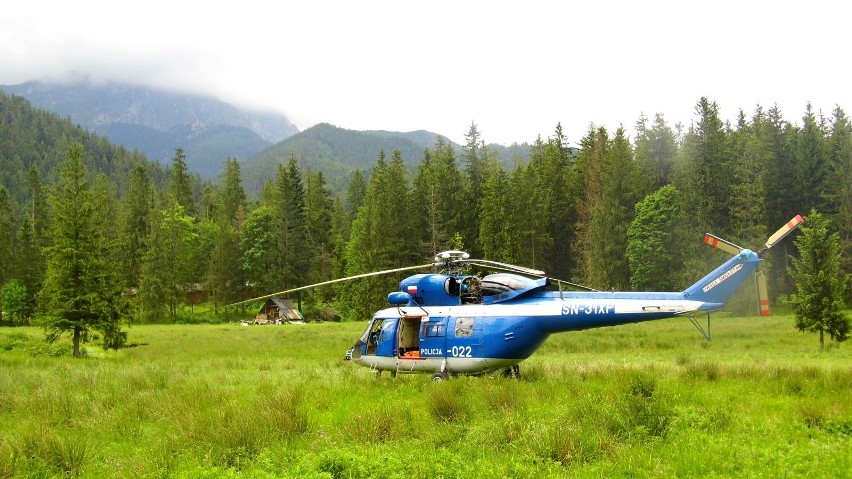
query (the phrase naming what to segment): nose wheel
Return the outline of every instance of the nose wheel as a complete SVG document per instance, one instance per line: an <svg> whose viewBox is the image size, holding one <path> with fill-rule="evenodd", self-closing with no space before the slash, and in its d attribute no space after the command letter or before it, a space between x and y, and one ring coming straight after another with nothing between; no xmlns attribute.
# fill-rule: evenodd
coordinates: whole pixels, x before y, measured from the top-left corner
<svg viewBox="0 0 852 479"><path fill-rule="evenodd" d="M515 364L503 370L502 376L507 378L520 379L520 374L519 365Z"/></svg>
<svg viewBox="0 0 852 479"><path fill-rule="evenodd" d="M444 371L440 371L442 372L435 373L433 376L433 381L436 382L442 382L448 379L448 373Z"/></svg>

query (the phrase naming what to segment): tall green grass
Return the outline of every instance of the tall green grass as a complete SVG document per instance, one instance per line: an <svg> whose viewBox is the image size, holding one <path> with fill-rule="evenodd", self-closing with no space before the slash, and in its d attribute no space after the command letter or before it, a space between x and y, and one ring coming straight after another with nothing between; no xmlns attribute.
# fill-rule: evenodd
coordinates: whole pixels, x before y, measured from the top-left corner
<svg viewBox="0 0 852 479"><path fill-rule="evenodd" d="M852 462L852 354L845 344L820 353L816 337L796 332L790 317L713 319L714 342L708 343L683 319L553 335L533 357L521 364L521 380L493 376L456 378L434 384L429 375L380 376L341 360L365 325L358 323L242 327L235 325L134 326L129 332L131 347L113 352L88 346L85 358L73 360L67 343L46 348L39 330L30 328L0 329L0 477L257 478L292 478L693 477L850 477Z"/></svg>

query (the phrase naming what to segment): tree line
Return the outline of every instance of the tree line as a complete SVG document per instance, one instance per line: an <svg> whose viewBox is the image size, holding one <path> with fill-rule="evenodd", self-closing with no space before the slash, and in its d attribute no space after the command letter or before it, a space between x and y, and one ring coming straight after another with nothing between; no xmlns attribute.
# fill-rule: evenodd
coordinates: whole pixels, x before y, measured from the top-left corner
<svg viewBox="0 0 852 479"><path fill-rule="evenodd" d="M637 120L634 139L622 127L613 132L593 124L576 145L571 145L558 124L551 136L534 140L527 157L506 168L473 122L459 152L441 136L426 150L414 174L410 173L400 151L378 151L372 170L352 173L345 195L332 195L323 172L304 169L295 155L281 162L256 199L246 196L237 159L227 159L221 181L201 184L188 171L183 151L177 148L165 183L159 181L142 161L133 167L122 191L103 175L92 176L85 165L93 163L81 146L69 146L58 180L46 187L32 174L23 206L17 209L5 188L0 188L0 249L2 297L23 298L14 304L12 321L25 322L37 316L54 332L85 315L93 323L79 334L100 333L108 344L120 345L126 337L120 330L121 321L158 322L219 320L227 314L224 306L244 299L346 276L424 263L445 249L464 249L476 257L543 269L551 276L579 282L598 289L679 290L706 273L721 258L701 249L700 236L707 231L756 250L771 233L796 214L821 211L840 240L845 275L852 272L852 126L840 106L827 118L807 107L799 125L785 120L777 107L756 109L750 117L741 111L734 125L721 121L717 104L703 97L695 106L695 119L688 128L670 126L661 114ZM293 295L309 318L365 319L384 305L387 293L397 288L398 277L387 276L344 282ZM768 261L771 297L793 292L786 264L792 247L771 249ZM84 254L72 253L71 241L85 241ZM73 301L75 317L58 306Z"/></svg>

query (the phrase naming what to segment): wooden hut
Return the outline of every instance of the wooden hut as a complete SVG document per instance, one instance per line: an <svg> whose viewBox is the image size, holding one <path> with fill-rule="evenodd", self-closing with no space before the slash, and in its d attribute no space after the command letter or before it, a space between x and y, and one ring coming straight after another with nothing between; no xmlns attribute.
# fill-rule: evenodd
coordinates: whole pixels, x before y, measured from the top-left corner
<svg viewBox="0 0 852 479"><path fill-rule="evenodd" d="M268 298L256 316L254 324L280 324L293 321L305 321L300 312L295 308L291 300L274 297Z"/></svg>

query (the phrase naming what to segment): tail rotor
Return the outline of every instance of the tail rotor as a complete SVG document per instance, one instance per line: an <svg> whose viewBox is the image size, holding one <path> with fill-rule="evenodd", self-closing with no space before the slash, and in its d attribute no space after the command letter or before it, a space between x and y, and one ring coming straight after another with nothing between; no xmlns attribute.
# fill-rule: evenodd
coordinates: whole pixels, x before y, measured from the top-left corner
<svg viewBox="0 0 852 479"><path fill-rule="evenodd" d="M765 252L774 246L805 221L801 215L797 215L767 239L765 246L757 253L758 257L762 257ZM761 270L755 272L758 293L760 316L770 315L767 283L766 276ZM707 232L704 238L704 243L733 255L740 253L746 249L731 242L718 237Z"/></svg>

